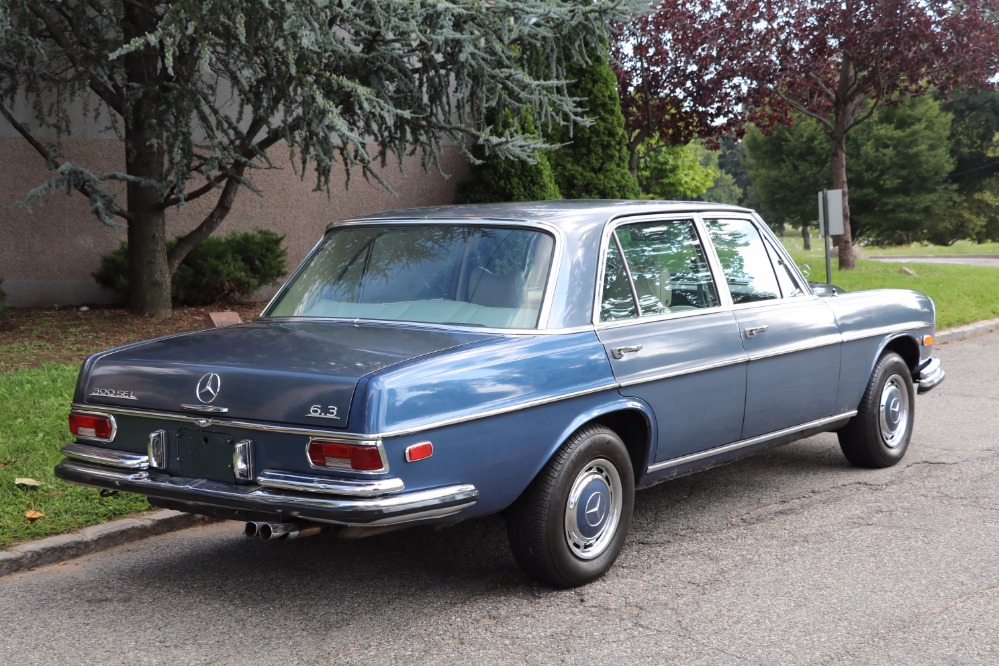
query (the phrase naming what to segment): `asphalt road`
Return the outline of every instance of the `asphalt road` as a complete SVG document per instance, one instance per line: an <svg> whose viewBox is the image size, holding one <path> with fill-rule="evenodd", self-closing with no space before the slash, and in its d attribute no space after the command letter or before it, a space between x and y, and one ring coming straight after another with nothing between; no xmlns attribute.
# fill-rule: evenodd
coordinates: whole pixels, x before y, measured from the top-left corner
<svg viewBox="0 0 999 666"><path fill-rule="evenodd" d="M606 578L579 590L555 591L534 585L518 571L508 551L502 519L486 519L439 530L411 530L354 542L337 542L324 537L273 543L244 539L239 523L223 523L171 533L68 562L0 578L0 662L7 664L268 664L280 663L531 664L567 663L798 664L999 664L999 385L999 332L940 347L948 378L937 390L918 398L914 440L905 461L891 470L862 471L847 466L832 435L824 435L731 465L655 487L638 495L634 525L623 555Z"/></svg>

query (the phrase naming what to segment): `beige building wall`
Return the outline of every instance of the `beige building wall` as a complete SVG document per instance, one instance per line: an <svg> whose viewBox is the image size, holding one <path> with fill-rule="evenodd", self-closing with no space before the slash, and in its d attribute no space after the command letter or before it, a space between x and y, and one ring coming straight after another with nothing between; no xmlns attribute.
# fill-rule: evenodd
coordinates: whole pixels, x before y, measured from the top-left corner
<svg viewBox="0 0 999 666"><path fill-rule="evenodd" d="M87 200L78 193L53 192L27 210L19 204L30 191L51 177L41 157L9 127L0 127L0 275L11 306L48 306L114 302L119 297L100 288L91 277L102 255L116 248L126 237L126 231L108 228L87 210ZM348 189L341 178L334 176L331 195L314 191L314 175L306 173L304 179L296 172L287 149L274 148L271 155L278 169L254 171L249 177L261 194L241 190L231 212L215 235L223 235L234 230L270 229L285 235L289 271L296 266L332 221L384 210L451 203L456 184L468 177L468 164L457 148L448 148L440 159L448 179L434 171L424 172L418 158L408 159L402 172L392 165L382 174L397 192L397 196L355 174ZM62 154L94 172L123 170L123 145L119 140L103 138L75 138L62 140ZM216 198L208 195L181 208L168 211L168 235L175 236L194 228L213 206Z"/></svg>

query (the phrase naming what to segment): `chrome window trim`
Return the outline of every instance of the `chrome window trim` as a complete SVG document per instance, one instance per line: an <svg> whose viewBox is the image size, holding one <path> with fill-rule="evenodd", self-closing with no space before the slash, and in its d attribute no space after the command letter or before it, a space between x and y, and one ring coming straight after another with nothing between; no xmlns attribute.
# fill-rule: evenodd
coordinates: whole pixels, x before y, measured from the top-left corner
<svg viewBox="0 0 999 666"><path fill-rule="evenodd" d="M484 332L488 331L535 333L548 329L559 276L562 272L562 264L567 242L563 230L544 220L465 218L436 218L418 219L402 217L395 219L353 219L335 222L327 226L323 235L268 303L261 314L261 318L268 320L292 319L306 321L328 320L391 323L407 325L426 325ZM412 322L405 320L381 320L357 318L295 317L270 317L266 315L322 245L328 234L335 229L357 226L454 226L511 227L533 230L548 234L554 241L548 277L545 284L544 293L538 315L536 326L532 328L502 328L492 329L470 326L459 326L429 322Z"/></svg>
<svg viewBox="0 0 999 666"><path fill-rule="evenodd" d="M109 438L89 437L74 435L77 439L81 439L87 441L105 443L110 443L115 439L117 432L117 423L113 414L100 411L93 411L91 407L84 405L78 406L74 404L71 408L71 412L85 416L108 417L111 423L111 432Z"/></svg>
<svg viewBox="0 0 999 666"><path fill-rule="evenodd" d="M639 319L633 318L601 322L589 329L599 331L662 321L680 319L698 316L708 313L717 313L724 312L728 309L720 305L712 308L697 309L654 315Z"/></svg>
<svg viewBox="0 0 999 666"><path fill-rule="evenodd" d="M356 497L373 497L402 491L405 487L402 480L396 477L372 480L358 480L311 476L273 470L263 470L256 479L257 484L268 488Z"/></svg>
<svg viewBox="0 0 999 666"><path fill-rule="evenodd" d="M755 445L815 428L823 427L841 421L845 421L857 414L856 410L820 419L792 427L714 448L704 451L672 459L651 465L647 469L648 474L694 462L707 458Z"/></svg>
<svg viewBox="0 0 999 666"><path fill-rule="evenodd" d="M149 456L145 455L86 445L75 442L69 442L62 447L61 452L67 457L87 462L131 470L145 470L149 468Z"/></svg>
<svg viewBox="0 0 999 666"><path fill-rule="evenodd" d="M382 465L378 470L355 470L352 468L343 468L320 466L314 465L308 453L311 443L317 440L326 441L333 444L337 443L337 437L333 435L326 435L324 436L310 436L305 447L305 458L311 468L317 470L321 470L329 472L344 472L363 475L380 475L389 472L389 466L386 454L381 440L376 438L369 440L350 440L342 442L351 446L372 447L377 449Z"/></svg>

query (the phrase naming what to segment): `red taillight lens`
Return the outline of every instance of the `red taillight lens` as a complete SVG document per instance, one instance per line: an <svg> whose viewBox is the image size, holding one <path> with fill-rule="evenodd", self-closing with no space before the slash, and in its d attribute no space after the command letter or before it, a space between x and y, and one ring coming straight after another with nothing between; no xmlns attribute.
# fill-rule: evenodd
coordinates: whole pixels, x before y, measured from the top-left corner
<svg viewBox="0 0 999 666"><path fill-rule="evenodd" d="M81 438L90 439L111 440L114 430L114 423L112 417L106 415L92 414L70 413L69 418L69 427L72 434Z"/></svg>
<svg viewBox="0 0 999 666"><path fill-rule="evenodd" d="M309 443L308 455L313 466L356 471L382 471L385 466L378 446L326 441L320 440L314 440Z"/></svg>

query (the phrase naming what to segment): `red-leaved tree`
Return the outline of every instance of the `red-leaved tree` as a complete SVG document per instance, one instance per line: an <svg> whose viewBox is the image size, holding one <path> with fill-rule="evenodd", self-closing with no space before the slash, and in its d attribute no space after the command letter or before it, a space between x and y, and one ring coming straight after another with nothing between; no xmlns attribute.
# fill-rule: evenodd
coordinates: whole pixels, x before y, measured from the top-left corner
<svg viewBox="0 0 999 666"><path fill-rule="evenodd" d="M934 89L944 94L957 85L986 85L999 69L999 32L996 0L774 0L762 2L731 0L664 0L654 12L623 29L616 45L623 104L629 129L637 134L682 140L694 134L710 136L739 129L747 121L770 123L796 111L819 120L829 138L833 188L844 190L844 233L838 240L840 269L854 267L845 150L847 137L852 129L869 118L877 107Z"/></svg>

